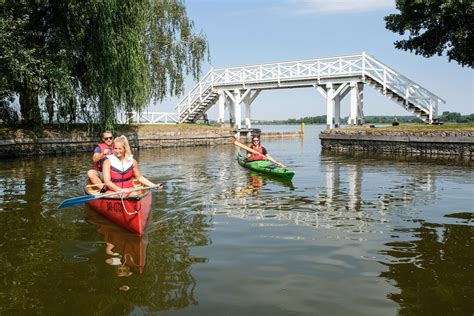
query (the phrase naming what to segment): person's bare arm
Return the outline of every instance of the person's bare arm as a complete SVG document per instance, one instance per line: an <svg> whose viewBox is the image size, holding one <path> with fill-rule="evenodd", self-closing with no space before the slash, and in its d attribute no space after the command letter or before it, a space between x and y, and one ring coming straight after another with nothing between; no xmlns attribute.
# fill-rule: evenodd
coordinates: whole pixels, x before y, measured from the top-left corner
<svg viewBox="0 0 474 316"><path fill-rule="evenodd" d="M104 158L108 155L110 154L110 153L109 149L106 149L102 152L98 153L94 153L93 157L92 158L93 162L97 162Z"/></svg>

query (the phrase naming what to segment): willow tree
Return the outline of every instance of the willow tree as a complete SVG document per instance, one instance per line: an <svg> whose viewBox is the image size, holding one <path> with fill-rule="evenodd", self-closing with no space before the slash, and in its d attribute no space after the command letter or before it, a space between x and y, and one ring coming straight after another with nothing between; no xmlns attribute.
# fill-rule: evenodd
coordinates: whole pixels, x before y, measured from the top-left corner
<svg viewBox="0 0 474 316"><path fill-rule="evenodd" d="M72 0L67 1L5 0L1 2L0 39L3 48L0 57L6 66L0 69L7 79L0 81L1 99L13 93L19 95L26 120L39 117L38 96L44 96L49 100L54 99L59 108L69 107L73 113L79 102L82 109L98 114L97 119L102 128L113 128L118 111L129 110L141 111L154 99L161 102L167 95L177 95L183 91L184 78L191 73L196 80L201 72L201 64L208 55L207 40L203 34L194 32L193 22L188 18L184 3L180 0L92 0L88 1Z"/></svg>
<svg viewBox="0 0 474 316"><path fill-rule="evenodd" d="M153 99L160 101L168 95L176 95L182 92L185 75L192 74L196 80L201 72L201 64L208 52L205 35L193 33L193 23L187 16L184 3L178 0L163 1L157 0L111 0L107 1L95 0L86 4L69 2L67 11L73 14L69 18L80 32L75 32L73 51L76 58L75 68L79 79L81 103L86 103L98 110L100 123L106 128L111 128L116 120L116 112L122 110L142 111Z"/></svg>
<svg viewBox="0 0 474 316"><path fill-rule="evenodd" d="M42 123L38 97L55 91L63 95L69 91L69 98L73 98L72 87L73 78L65 49L60 37L56 33L56 28L51 23L50 5L40 3L36 1L21 1L7 0L0 3L0 71L1 75L0 84L0 103L5 104L12 101L14 96L19 96L20 109L24 122L40 128Z"/></svg>

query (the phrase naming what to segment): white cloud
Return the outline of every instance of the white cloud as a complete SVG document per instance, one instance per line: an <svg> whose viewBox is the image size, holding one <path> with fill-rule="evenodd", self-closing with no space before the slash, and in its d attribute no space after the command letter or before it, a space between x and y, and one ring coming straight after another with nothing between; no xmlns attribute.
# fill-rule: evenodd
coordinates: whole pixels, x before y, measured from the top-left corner
<svg viewBox="0 0 474 316"><path fill-rule="evenodd" d="M290 12L294 14L301 15L333 14L352 12L365 12L386 9L395 9L395 0L291 0L287 3L283 4L276 9L279 11L283 10L286 12Z"/></svg>

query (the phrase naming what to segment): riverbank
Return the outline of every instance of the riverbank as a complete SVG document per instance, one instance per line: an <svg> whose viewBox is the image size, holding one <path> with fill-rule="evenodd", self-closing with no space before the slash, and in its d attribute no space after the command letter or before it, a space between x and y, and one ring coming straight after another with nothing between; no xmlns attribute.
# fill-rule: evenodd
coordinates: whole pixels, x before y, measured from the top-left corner
<svg viewBox="0 0 474 316"><path fill-rule="evenodd" d="M92 152L97 144L100 140L100 136L91 136L86 127L77 126L66 131L53 127L46 127L42 135L38 137L30 130L18 128L0 128L0 158L8 158L38 155L71 153L78 152ZM230 128L215 126L191 124L184 124L180 125L149 125L119 126L114 135L126 135L133 150L138 150L148 148L183 147L205 146L231 143L234 139L233 133Z"/></svg>
<svg viewBox="0 0 474 316"><path fill-rule="evenodd" d="M363 127L349 127L322 131L319 136L323 150L343 152L357 151L377 153L382 153L405 154L427 156L456 156L466 160L474 160L474 125L455 125L442 126L416 125L396 126L375 128Z"/></svg>

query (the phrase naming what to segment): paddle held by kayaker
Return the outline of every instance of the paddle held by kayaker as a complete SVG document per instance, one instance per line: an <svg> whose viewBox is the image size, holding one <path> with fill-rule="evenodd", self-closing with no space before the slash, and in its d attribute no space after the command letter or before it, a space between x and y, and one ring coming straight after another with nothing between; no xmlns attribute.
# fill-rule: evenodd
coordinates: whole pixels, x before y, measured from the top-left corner
<svg viewBox="0 0 474 316"><path fill-rule="evenodd" d="M102 133L102 143L99 143L95 149L92 157L93 163L93 169L88 170L87 173L91 184L100 185L97 187L102 188L101 193L105 192L106 189L105 186L101 187L102 183L100 176L100 172L102 172L102 167L103 163L108 155L112 154L113 135L112 132L107 130Z"/></svg>
<svg viewBox="0 0 474 316"><path fill-rule="evenodd" d="M133 179L136 179L145 186L154 187L159 190L162 186L161 184L156 185L145 177L140 173L137 161L134 159L126 136L122 135L114 139L113 144L113 154L107 156L107 158L103 164L103 175L105 184L109 193L127 190L125 189L134 188ZM136 191L127 194L126 196L134 196L138 194Z"/></svg>

